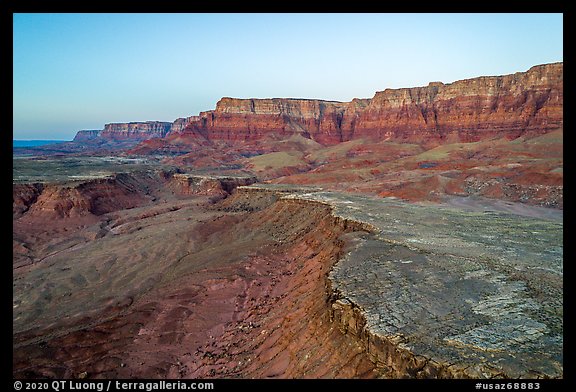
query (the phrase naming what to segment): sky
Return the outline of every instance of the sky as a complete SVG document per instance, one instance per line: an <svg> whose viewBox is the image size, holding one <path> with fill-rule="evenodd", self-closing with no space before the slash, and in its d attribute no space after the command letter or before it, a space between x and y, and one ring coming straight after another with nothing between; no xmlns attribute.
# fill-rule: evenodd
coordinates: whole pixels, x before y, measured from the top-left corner
<svg viewBox="0 0 576 392"><path fill-rule="evenodd" d="M71 140L77 131L83 129L102 129L106 123L138 121L169 121L214 109L220 97L255 98L289 97L349 101L355 98L369 98L383 89L423 86L432 81L450 82L480 76L504 75L527 70L534 65L563 61L563 15L558 13L524 14L321 14L47 14L18 13L13 15L13 139L32 139Z"/></svg>

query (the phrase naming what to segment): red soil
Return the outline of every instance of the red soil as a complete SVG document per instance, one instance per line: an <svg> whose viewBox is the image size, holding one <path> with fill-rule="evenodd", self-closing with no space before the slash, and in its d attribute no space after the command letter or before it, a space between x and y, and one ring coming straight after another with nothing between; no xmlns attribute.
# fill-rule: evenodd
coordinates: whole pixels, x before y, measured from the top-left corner
<svg viewBox="0 0 576 392"><path fill-rule="evenodd" d="M202 378L206 377L245 378L327 378L376 377L375 367L359 344L349 336L343 335L331 321L326 277L343 244L338 237L343 231L324 206L304 206L286 202L273 203L256 195L249 200L228 199L216 205L228 211L242 211L248 204L260 211L223 213L205 206L186 207L180 202L183 213L166 208L154 214L136 215L127 211L108 216L109 226L126 227L126 231L115 231L130 243L136 235L150 235L149 239L140 245L137 252L153 254L156 244L165 243L162 228L167 224L177 231L182 223L187 236L176 235L170 239L173 250L183 246L193 252L176 260L171 256L163 262L171 265L152 286L138 286L139 275L132 276L130 295L120 294L127 289L113 285L109 290L112 297L90 296L90 290L98 290L98 285L91 282L87 268L99 262L76 263L74 276L84 275L88 283L77 296L69 297L73 301L85 300L91 311L79 318L66 318L47 324L38 319L34 328L15 334L13 377L45 377L74 378L85 372L91 378ZM106 249L122 259L128 274L134 255L121 248ZM30 271L55 268L41 261L30 268L16 269L16 278L30 277ZM97 256L83 252L81 243L78 249L67 250L67 260ZM92 242L112 246L114 238L108 233ZM141 263L152 263L149 268L155 268L155 259L135 257Z"/></svg>

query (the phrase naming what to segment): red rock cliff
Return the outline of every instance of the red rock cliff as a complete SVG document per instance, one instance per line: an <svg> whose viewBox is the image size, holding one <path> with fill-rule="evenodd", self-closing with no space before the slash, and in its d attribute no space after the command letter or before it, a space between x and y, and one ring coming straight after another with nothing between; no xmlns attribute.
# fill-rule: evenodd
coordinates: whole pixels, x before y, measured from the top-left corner
<svg viewBox="0 0 576 392"><path fill-rule="evenodd" d="M324 144L332 144L362 137L403 139L409 141L421 141L425 139L442 140L448 138L454 141L472 141L497 135L501 136L516 137L528 131L543 133L563 126L563 62L536 66L527 71L504 76L482 77L458 81L450 84L435 82L424 87L389 89L376 93L372 99L356 99L347 103L330 101L299 99L245 99L223 98L218 102L215 110L201 113L198 119L190 121L186 129L193 130L211 140L227 140L231 141L259 139L271 132L281 135L296 132Z"/></svg>
<svg viewBox="0 0 576 392"><path fill-rule="evenodd" d="M223 140L232 142L257 140L271 134L283 136L299 133L322 144L329 145L357 138L398 139L413 142L420 142L429 140L474 141L494 136L517 137L527 132L543 133L563 127L563 62L534 66L527 71L503 76L481 77L448 83L434 82L424 87L389 89L376 93L372 99L355 99L350 102L341 102L306 99L278 98L266 99L252 99L222 98L217 104L215 110L202 112L198 115L177 119L173 123L161 122L148 122L109 124L97 135L107 139L120 140L131 139L142 140L174 134L182 134L194 139ZM80 131L75 140L81 141L94 136L91 132L84 134Z"/></svg>
<svg viewBox="0 0 576 392"><path fill-rule="evenodd" d="M379 139L389 137L415 140L423 138L444 138L450 136L463 141L472 141L496 135L516 137L528 131L543 133L563 126L563 63L534 66L528 71L505 76L483 77L458 81L450 84L431 83L426 87L395 89L388 89L376 94L366 109L360 113L353 131L353 137L375 136Z"/></svg>
<svg viewBox="0 0 576 392"><path fill-rule="evenodd" d="M271 99L245 99L223 98L217 104L216 110L201 113L199 121L189 126L200 129L210 140L247 140L258 139L272 132L279 135L289 135L296 132L320 142L332 144L341 141L339 126L344 111L348 103L316 100L275 98Z"/></svg>

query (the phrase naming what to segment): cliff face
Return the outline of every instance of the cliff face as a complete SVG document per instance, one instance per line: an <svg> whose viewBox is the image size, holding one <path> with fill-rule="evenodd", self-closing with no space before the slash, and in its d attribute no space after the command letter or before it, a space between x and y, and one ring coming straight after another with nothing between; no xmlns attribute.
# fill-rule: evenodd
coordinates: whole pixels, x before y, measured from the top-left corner
<svg viewBox="0 0 576 392"><path fill-rule="evenodd" d="M543 133L563 126L563 63L534 66L528 71L505 76L483 77L459 81L449 84L431 83L426 87L386 90L376 93L367 108L360 113L353 131L354 137L374 136L379 139L389 137L414 140L421 138L444 138L452 136L461 141L474 141L497 135L516 137L527 131L535 131Z"/></svg>
<svg viewBox="0 0 576 392"><path fill-rule="evenodd" d="M183 118L179 118L172 122L149 121L145 122L113 123L105 124L104 130L82 130L78 131L73 141L80 142L84 142L98 138L102 138L108 140L146 140L154 138L163 138L171 133L178 133L183 132L188 125L199 120L200 116L190 116Z"/></svg>
<svg viewBox="0 0 576 392"><path fill-rule="evenodd" d="M503 76L481 77L448 83L434 82L424 87L389 89L376 93L372 99L355 99L350 102L341 102L306 99L275 98L271 99L240 99L225 97L218 102L215 110L202 112L197 116L176 119L173 123L157 122L107 124L104 130L97 134L93 131L80 131L74 140L81 141L98 136L112 140L147 139L174 134L186 135L191 138L235 142L259 140L271 134L282 137L296 133L325 145L331 145L358 138L397 139L413 142L421 142L426 140L475 141L495 136L517 137L527 132L543 133L563 127L563 62L531 67L528 71Z"/></svg>
<svg viewBox="0 0 576 392"><path fill-rule="evenodd" d="M483 77L459 81L449 84L434 82L425 87L389 89L376 93L372 99L356 99L348 103L328 101L299 99L245 99L223 98L218 102L215 110L201 113L198 119L190 121L188 128L204 134L207 139L232 141L259 139L272 132L279 135L299 133L318 142L328 145L363 137L368 137L380 140L387 138L420 141L427 139L441 140L449 138L453 141L474 141L497 135L501 136L516 137L528 131L543 133L563 126L563 63L536 66L527 71L505 76Z"/></svg>
<svg viewBox="0 0 576 392"><path fill-rule="evenodd" d="M199 119L190 123L186 131L195 131L200 133L210 140L246 141L260 139L269 134L273 133L279 136L285 136L297 133L321 142L333 143L341 141L337 129L347 103L300 99L238 99L225 97L219 101L215 110L200 113Z"/></svg>
<svg viewBox="0 0 576 392"><path fill-rule="evenodd" d="M183 118L179 118L177 119L171 124L169 133L170 132L182 132L186 127L186 126L195 121L197 121L201 118L198 116L188 116L190 117Z"/></svg>
<svg viewBox="0 0 576 392"><path fill-rule="evenodd" d="M73 141L78 142L82 142L90 140L97 138L101 134L102 130L80 130L82 131L78 131L73 140Z"/></svg>
<svg viewBox="0 0 576 392"><path fill-rule="evenodd" d="M211 113L211 120L206 123L208 136L217 139L226 139L226 132L223 133L219 130L249 129L249 134L244 134L242 138L253 136L261 137L267 133L277 130L290 134L296 132L323 144L334 144L347 140L346 137L352 137L353 130L357 113L367 107L370 100L366 99L358 99L348 103L331 101L296 99L243 99L223 98L218 103L215 111Z"/></svg>
<svg viewBox="0 0 576 392"><path fill-rule="evenodd" d="M156 137L164 137L170 130L172 123L168 122L149 121L147 122L113 123L106 124L100 135L101 136L108 139L143 139L143 140Z"/></svg>
<svg viewBox="0 0 576 392"><path fill-rule="evenodd" d="M113 123L105 124L104 130L84 130L78 131L74 139L77 142L84 142L95 139L100 138L108 140L145 140L153 138L164 137L172 130L173 123L168 122L149 121L145 122ZM181 124L183 119L178 119L173 124ZM182 125L181 129L185 128Z"/></svg>

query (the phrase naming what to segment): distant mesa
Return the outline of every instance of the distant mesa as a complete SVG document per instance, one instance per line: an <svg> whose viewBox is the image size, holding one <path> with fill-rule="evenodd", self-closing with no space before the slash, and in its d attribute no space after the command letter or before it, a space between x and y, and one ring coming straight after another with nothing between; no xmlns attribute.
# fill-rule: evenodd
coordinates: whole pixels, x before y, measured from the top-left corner
<svg viewBox="0 0 576 392"><path fill-rule="evenodd" d="M127 139L144 140L155 137L164 137L171 129L172 123L168 122L148 121L144 122L114 123L105 124L104 130L83 130L78 132L73 141L82 141L91 140L100 137L107 139Z"/></svg>
<svg viewBox="0 0 576 392"><path fill-rule="evenodd" d="M82 142L97 138L97 137L101 135L102 130L80 130L82 131L78 131L73 140L73 141L78 142Z"/></svg>
<svg viewBox="0 0 576 392"><path fill-rule="evenodd" d="M80 142L101 138L109 140L143 140L165 137L175 133L182 133L194 138L240 142L258 140L271 133L283 136L297 133L324 145L331 145L359 138L398 139L410 142L419 142L425 139L470 142L497 136L515 138L527 132L543 133L563 127L563 62L534 66L527 71L503 76L486 76L449 83L433 82L424 87L389 89L377 92L372 99L354 99L350 102L342 102L294 98L246 99L223 97L216 105L216 109L170 122L154 121L106 124L103 130L79 131L73 141Z"/></svg>

